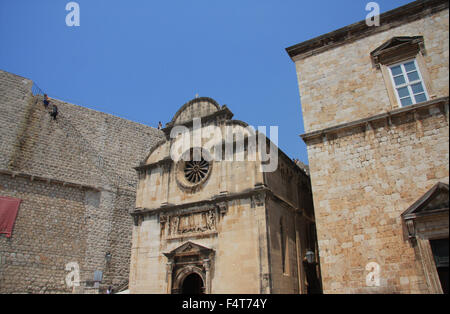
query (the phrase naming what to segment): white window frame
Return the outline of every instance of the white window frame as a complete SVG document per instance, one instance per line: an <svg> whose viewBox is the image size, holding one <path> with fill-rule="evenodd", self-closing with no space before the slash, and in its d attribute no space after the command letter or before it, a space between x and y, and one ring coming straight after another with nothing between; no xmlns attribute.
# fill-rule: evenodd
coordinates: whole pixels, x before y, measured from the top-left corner
<svg viewBox="0 0 450 314"><path fill-rule="evenodd" d="M426 85L419 67L416 58L405 60L392 64L386 66L388 67L392 85L396 96L397 101L400 107L405 107L402 103L397 89L399 88L408 87L409 96L412 102L411 106L412 105L417 104L414 94L412 90L411 85L417 84L419 82L421 83L424 90L425 97L427 102L430 98ZM406 63L413 61L415 66L415 72L416 70L420 79L415 81L410 82L407 74L414 71L407 72L404 66L405 62ZM392 67L396 66L400 66L403 75L405 79L405 83L397 86L394 80L394 76L392 72ZM406 105L406 106L410 106L410 105Z"/></svg>

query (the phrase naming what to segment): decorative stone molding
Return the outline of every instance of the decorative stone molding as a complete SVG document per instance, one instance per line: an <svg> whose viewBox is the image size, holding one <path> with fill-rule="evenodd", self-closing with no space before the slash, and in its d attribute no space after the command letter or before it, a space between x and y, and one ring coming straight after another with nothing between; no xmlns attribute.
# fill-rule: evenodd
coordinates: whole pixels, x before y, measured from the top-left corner
<svg viewBox="0 0 450 314"><path fill-rule="evenodd" d="M324 141L327 141L326 136L330 134L337 134L340 132L353 129L354 130L360 129L365 131L366 127L365 127L368 122L373 123L380 121L385 121L387 125L395 125L394 119L403 115L412 114L417 110L431 110L432 108L436 108L444 114L448 111L449 101L449 96L434 99L421 103L395 109L391 111L379 114L366 118L342 124L300 135L306 144L314 139L323 138Z"/></svg>
<svg viewBox="0 0 450 314"><path fill-rule="evenodd" d="M265 199L266 193L262 192L263 193L258 193L253 195L251 198L251 207L253 208L257 207L264 206L265 202Z"/></svg>
<svg viewBox="0 0 450 314"><path fill-rule="evenodd" d="M157 162L149 164L142 164L134 168L138 173L139 174L145 174L145 171L147 171L154 168L160 167L166 171L170 170L171 165L172 167L173 161L171 158L165 158Z"/></svg>
<svg viewBox="0 0 450 314"><path fill-rule="evenodd" d="M228 203L226 202L221 202L217 204L216 203L216 207L219 214L220 219L224 219L223 218L228 211Z"/></svg>
<svg viewBox="0 0 450 314"><path fill-rule="evenodd" d="M228 210L228 202L240 199L251 199L251 206L260 206L256 204L263 204L264 206L266 197L270 197L276 201L282 203L283 205L296 211L300 209L289 201L274 193L267 186L263 185L258 185L252 190L239 193L232 193L221 195L215 195L212 199L195 202L179 204L169 204L156 208L137 208L128 212L132 215L148 213L153 214L168 215L172 215L175 213L188 211L192 212L193 207L201 211L210 210L211 208L215 208L219 210L217 217L221 220ZM262 194L258 196L252 201L253 196L257 194Z"/></svg>
<svg viewBox="0 0 450 314"><path fill-rule="evenodd" d="M389 40L379 47L370 53L373 65L378 68L380 68L380 64L385 64L397 62L408 58L415 57L419 52L425 56L426 54L423 36L418 36L408 37L402 36L404 37L394 37Z"/></svg>
<svg viewBox="0 0 450 314"><path fill-rule="evenodd" d="M408 220L406 220L405 223L407 234L408 240L410 240L413 245L414 245L416 238L416 233L414 224L414 220L410 219Z"/></svg>
<svg viewBox="0 0 450 314"><path fill-rule="evenodd" d="M428 288L430 293L443 293L430 244L430 240L437 239L448 239L449 233L449 186L445 183L439 182L413 204L401 215L404 227L405 237L414 249L422 265Z"/></svg>
<svg viewBox="0 0 450 314"><path fill-rule="evenodd" d="M188 151L184 153L181 159L176 163L175 170L176 181L179 187L184 190L191 192L195 192L199 189L205 184L209 177L212 171L213 167L213 162L210 154L203 148L193 148ZM199 162L191 161L193 156L193 150L198 149L200 152L202 157ZM188 175L187 170L192 171L188 174L196 176L198 173L198 177L195 177L193 181ZM188 153L191 158L186 158ZM186 159L190 159L187 162ZM210 159L210 162L206 161Z"/></svg>
<svg viewBox="0 0 450 314"><path fill-rule="evenodd" d="M428 15L448 9L449 5L447 0L419 0L383 13L379 16L382 23L382 25L375 27L368 26L365 20L352 24L331 32L306 41L287 48L285 48L291 59L295 61L309 57L351 42L355 42L359 39L380 33L398 26L418 20Z"/></svg>
<svg viewBox="0 0 450 314"><path fill-rule="evenodd" d="M185 278L191 274L194 273L200 276L204 284L204 293L211 293L211 274L213 270L213 266L215 255L214 250L189 241L168 253L164 253L168 260L166 272L167 278L167 292L169 293L176 294L181 293L182 285Z"/></svg>
<svg viewBox="0 0 450 314"><path fill-rule="evenodd" d="M161 237L168 239L174 239L189 236L194 236L202 234L209 234L217 232L217 228L219 209L213 206L208 208L194 211L178 211L167 214L160 214L160 223Z"/></svg>

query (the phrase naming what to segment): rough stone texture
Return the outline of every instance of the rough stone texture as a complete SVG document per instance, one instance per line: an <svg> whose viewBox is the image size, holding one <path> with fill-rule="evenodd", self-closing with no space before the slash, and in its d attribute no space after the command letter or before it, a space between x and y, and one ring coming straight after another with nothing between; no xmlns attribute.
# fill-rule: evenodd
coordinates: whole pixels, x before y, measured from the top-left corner
<svg viewBox="0 0 450 314"><path fill-rule="evenodd" d="M8 239L4 235L0 235L0 293L54 293L69 292L64 279L68 273L65 269L65 265L70 262L79 261L81 270L85 269L82 258L86 249L85 208L84 199L85 189L66 187L35 181L31 182L28 178L14 178L4 175L0 175L0 195L23 198L15 224L12 237Z"/></svg>
<svg viewBox="0 0 450 314"><path fill-rule="evenodd" d="M401 213L432 187L437 181L448 182L448 144L448 123L443 114L435 114L422 119L423 137L416 134L417 122L410 117L408 121L388 127L382 125L370 132L359 132L342 135L330 142L310 143L308 149L312 177L323 281L325 292L349 293L377 291L377 289L365 287L365 265L375 260L381 267L381 286L379 292L394 293L400 292L409 293L427 292L421 270L415 263L414 251L403 237ZM409 284L401 283L399 278L408 278Z"/></svg>
<svg viewBox="0 0 450 314"><path fill-rule="evenodd" d="M305 132L311 132L347 122L368 117L394 109L389 101L384 80L381 71L372 66L370 52L395 36L423 36L427 54L425 58L427 68L431 78L434 94L439 95L448 95L449 44L448 33L449 22L448 9L416 21L361 39L295 62L297 70L305 128Z"/></svg>
<svg viewBox="0 0 450 314"><path fill-rule="evenodd" d="M448 13L447 9L410 23L389 28L385 31L296 61L305 125L311 175L324 293L427 293L431 291L426 283L422 266L409 242L404 239L401 214L435 184L440 181L448 183L449 176L448 77L449 66ZM390 102L381 71L371 65L370 52L394 36L411 36L424 35L426 53L425 62L436 99L445 97L440 106L431 105L393 116L391 121L386 118L339 129L338 126L389 111L396 112ZM366 286L366 277L369 273L365 265L373 261L380 265L380 287ZM334 132L329 132L324 129L337 126ZM307 137L315 131L318 136Z"/></svg>
<svg viewBox="0 0 450 314"><path fill-rule="evenodd" d="M186 276L196 271L202 278L206 293L305 293L306 289L302 266L302 260L307 249L315 246L316 238L307 237L305 226L312 224L313 218L312 200L309 178L296 164L280 151L278 167L274 173L261 173L259 157L254 161L248 160L249 150L245 147L243 161L237 161L235 150L231 156L232 160L211 160L209 174L204 181L193 187L183 185L183 168L169 157L171 149L175 144L174 138L163 143L150 153L138 169L140 178L137 191L136 210L131 213L135 219L130 270L130 293L178 293ZM216 107L211 104L205 106L205 98L189 102L176 116L193 118L202 116L201 141L198 145L214 156L216 147L206 148L206 143L222 143L222 138L214 138L219 132L210 133L207 126L216 126L222 134L227 134L225 128L230 127L234 135L250 134L242 122L226 119L215 111L206 109ZM200 258L188 249L171 259L166 255L181 249L190 242L213 251L212 255ZM281 240L287 243L285 253L289 271L282 272ZM280 219L284 221L284 237L281 236ZM191 108L201 108L192 113ZM188 264L180 264L188 259Z"/></svg>
<svg viewBox="0 0 450 314"><path fill-rule="evenodd" d="M0 234L0 293L18 292L51 293L71 292L64 282L66 274L65 265L69 262L79 262L81 281L92 280L94 270L104 271L103 287L112 283L116 289L128 282L132 221L127 211L134 208L136 177L134 168L162 136L162 132L153 128L103 113L53 99L50 103L58 105L59 113L56 121L52 120L47 109L42 104L40 96L33 96L31 92L32 81L0 70L0 137L1 141L0 162L0 195L17 197L22 199L12 237L8 239ZM105 257L106 251L112 254L111 264L106 265Z"/></svg>

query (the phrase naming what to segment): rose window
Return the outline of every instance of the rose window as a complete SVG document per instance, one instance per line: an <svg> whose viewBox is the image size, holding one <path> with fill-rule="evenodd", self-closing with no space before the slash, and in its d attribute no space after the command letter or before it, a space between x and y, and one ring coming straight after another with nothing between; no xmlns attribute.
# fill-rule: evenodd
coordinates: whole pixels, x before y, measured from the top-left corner
<svg viewBox="0 0 450 314"><path fill-rule="evenodd" d="M185 164L184 171L184 175L186 179L190 182L194 184L201 182L207 175L210 167L209 162L208 162L202 158L200 161L187 161Z"/></svg>

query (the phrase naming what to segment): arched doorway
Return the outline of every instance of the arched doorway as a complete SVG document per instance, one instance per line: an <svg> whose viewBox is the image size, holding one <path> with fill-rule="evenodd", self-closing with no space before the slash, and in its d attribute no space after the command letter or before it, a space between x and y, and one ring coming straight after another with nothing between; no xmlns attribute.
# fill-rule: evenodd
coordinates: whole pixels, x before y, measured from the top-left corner
<svg viewBox="0 0 450 314"><path fill-rule="evenodd" d="M182 294L203 294L204 292L204 286L202 278L197 274L196 273L192 273L185 277L183 281L181 290Z"/></svg>
<svg viewBox="0 0 450 314"><path fill-rule="evenodd" d="M168 258L167 269L167 293L178 294L207 294L211 293L211 272L213 268L212 263L214 256L214 251L210 249L188 241L184 244L170 252L163 254Z"/></svg>

